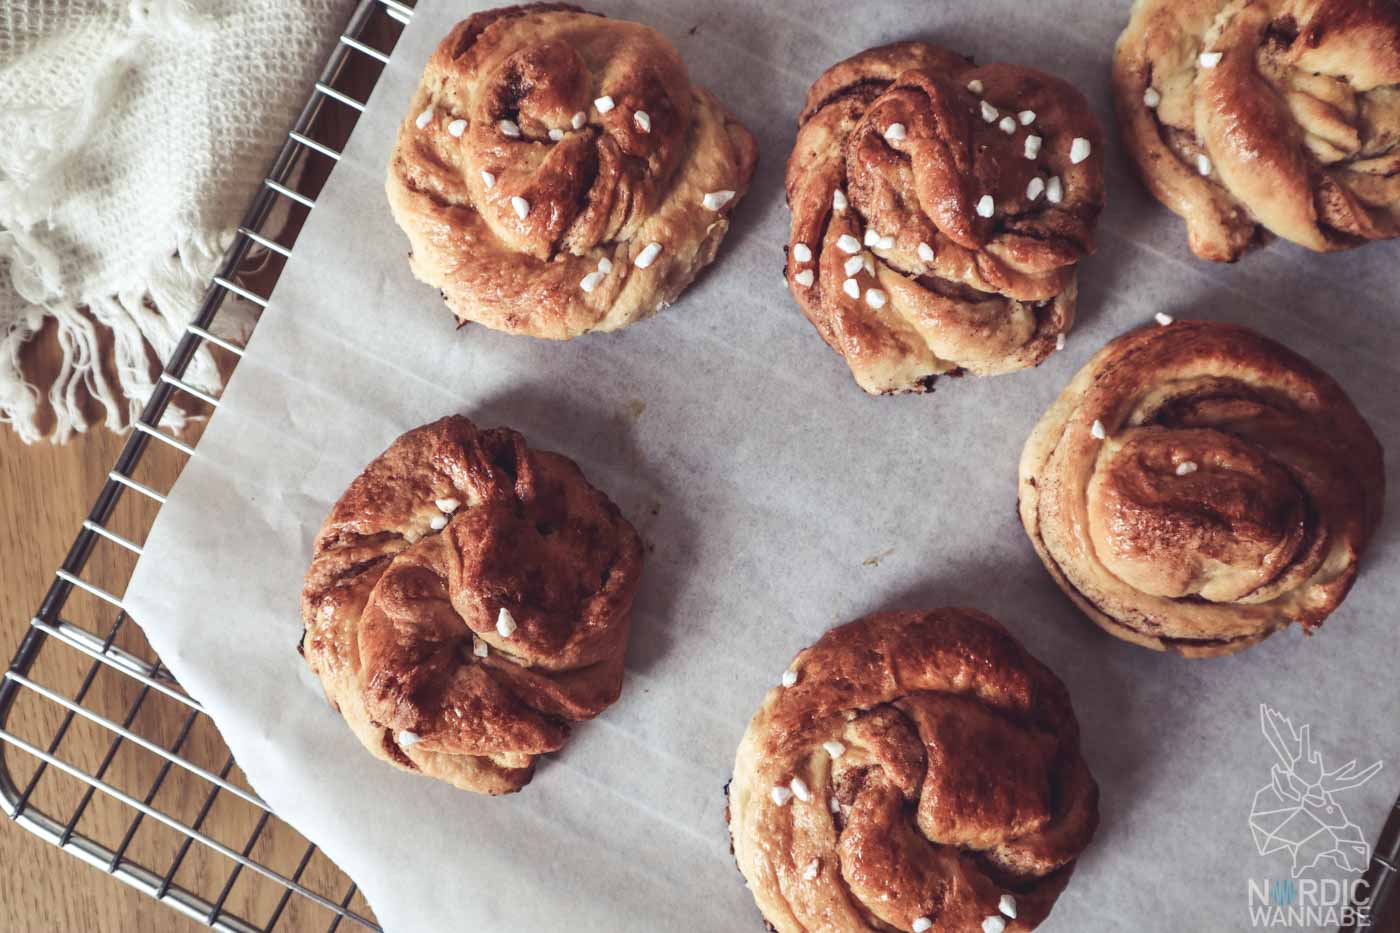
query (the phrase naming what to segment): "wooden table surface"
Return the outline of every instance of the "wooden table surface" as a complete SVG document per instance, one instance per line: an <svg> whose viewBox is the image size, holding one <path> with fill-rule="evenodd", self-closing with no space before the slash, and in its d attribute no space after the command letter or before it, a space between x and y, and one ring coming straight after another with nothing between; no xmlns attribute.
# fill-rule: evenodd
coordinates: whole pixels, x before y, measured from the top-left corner
<svg viewBox="0 0 1400 933"><path fill-rule="evenodd" d="M0 653L7 663L27 629L27 625L125 440L103 428L92 429L63 446L24 445L11 430L0 427L0 500L4 505L0 531L0 554L4 554L4 574L0 589ZM70 931L198 930L199 925L12 824L0 829L0 902L5 928L18 931ZM52 731L52 721L29 721L41 712L36 705L16 709L10 730L33 738ZM51 334L44 334L28 360L37 372L48 371L54 362ZM104 680L97 689L117 689L117 682ZM165 479L173 479L174 464L168 464ZM113 697L116 704L126 697Z"/></svg>

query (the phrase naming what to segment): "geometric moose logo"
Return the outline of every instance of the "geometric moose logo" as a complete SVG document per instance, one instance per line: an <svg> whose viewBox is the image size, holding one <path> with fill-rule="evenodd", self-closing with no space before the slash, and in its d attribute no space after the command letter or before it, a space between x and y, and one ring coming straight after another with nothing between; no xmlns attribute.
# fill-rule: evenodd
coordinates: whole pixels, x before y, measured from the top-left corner
<svg viewBox="0 0 1400 933"><path fill-rule="evenodd" d="M1292 875L1296 878L1329 859L1344 871L1363 872L1370 861L1370 848L1359 826L1347 818L1337 795L1364 784L1383 768L1380 761L1358 772L1355 759L1329 772L1317 751L1312 750L1309 724L1296 729L1288 718L1261 703L1260 715L1262 732L1278 759L1271 769L1271 780L1255 793L1249 823L1260 856L1286 850L1292 857Z"/></svg>

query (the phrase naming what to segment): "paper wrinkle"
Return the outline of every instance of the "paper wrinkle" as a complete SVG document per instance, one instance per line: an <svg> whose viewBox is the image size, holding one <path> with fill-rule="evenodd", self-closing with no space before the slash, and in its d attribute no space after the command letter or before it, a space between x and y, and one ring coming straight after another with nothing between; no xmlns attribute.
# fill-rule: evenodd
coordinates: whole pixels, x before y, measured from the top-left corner
<svg viewBox="0 0 1400 933"><path fill-rule="evenodd" d="M1190 258L1183 224L1144 193L1114 138L1107 65L1127 12L1109 0L931 6L910 0L849 8L816 4L590 2L591 7L656 25L678 45L694 79L714 91L760 138L760 172L713 267L668 310L639 326L559 344L455 326L434 290L413 280L382 193L384 165L427 54L457 18L488 4L423 5L406 31L304 232L219 409L150 534L125 602L183 685L211 712L257 793L357 880L387 930L506 929L761 931L761 919L727 849L723 789L747 720L797 652L831 626L877 609L966 604L992 613L1068 683L1081 724L1086 756L1102 788L1102 826L1043 930L1248 928L1247 880L1288 877L1288 861L1256 854L1247 824L1251 800L1274 760L1257 727L1261 701L1304 723L1328 762L1384 760L1385 770L1346 799L1346 813L1374 839L1400 787L1399 686L1392 606L1400 603L1395 521L1384 522L1351 597L1313 639L1291 629L1236 657L1193 663L1114 641L1080 616L1040 565L1016 517L1016 461L1031 427L1076 371L1109 339L1165 313L1245 322L1302 352L1340 379L1391 451L1400 451L1400 420L1389 389L1400 377L1400 280L1393 243L1321 257L1279 242L1226 269ZM401 432L454 411L521 430L533 445L570 455L639 528L647 547L622 698L546 760L521 794L490 800L393 770L365 753L307 677L298 653L300 589L315 533L346 485ZM788 224L781 179L806 89L823 67L873 44L911 37L941 39L982 61L1017 60L1076 82L1109 132L1109 194L1098 253L1082 267L1080 321L1064 349L1034 371L986 379L940 380L933 396L868 399L778 282Z"/></svg>

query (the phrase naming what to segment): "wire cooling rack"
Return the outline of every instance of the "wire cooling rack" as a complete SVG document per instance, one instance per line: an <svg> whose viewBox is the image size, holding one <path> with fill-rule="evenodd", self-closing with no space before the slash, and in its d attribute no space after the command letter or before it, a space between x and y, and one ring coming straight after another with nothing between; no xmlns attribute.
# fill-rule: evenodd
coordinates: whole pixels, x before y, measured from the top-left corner
<svg viewBox="0 0 1400 933"><path fill-rule="evenodd" d="M177 684L124 612L120 595L142 550L140 543L166 497L149 476L176 476L197 441L198 428L180 440L157 429L172 402L198 413L211 414L219 400L181 379L197 352L211 352L226 375L243 353L219 318L229 300L265 308L268 295L398 36L413 14L413 2L360 0L250 207L187 332L179 343L53 581L0 684L0 794L8 817L38 836L217 931L380 929L353 882L310 843L281 821L250 789L208 716Z"/></svg>
<svg viewBox="0 0 1400 933"><path fill-rule="evenodd" d="M239 233L86 518L0 684L0 794L7 816L39 837L204 924L221 931L380 929L351 878L274 814L248 786L210 719L164 668L125 613L120 595L142 550L135 540L149 529L165 496L143 473L173 477L195 448L198 425L182 441L157 428L172 402L209 415L219 400L182 380L197 352L212 351L225 374L237 365L243 348L218 332L219 315L229 299L265 307L273 286L402 29L412 16L414 0L361 0L241 223ZM1400 864L1400 800L1382 832L1366 876L1376 915L1392 894ZM129 538L113 526L139 528Z"/></svg>

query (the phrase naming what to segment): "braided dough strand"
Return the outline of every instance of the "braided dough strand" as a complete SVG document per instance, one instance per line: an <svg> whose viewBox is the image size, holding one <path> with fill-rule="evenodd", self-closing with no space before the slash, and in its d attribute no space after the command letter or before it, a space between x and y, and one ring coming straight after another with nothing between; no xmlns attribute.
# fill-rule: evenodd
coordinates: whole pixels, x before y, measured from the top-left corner
<svg viewBox="0 0 1400 933"><path fill-rule="evenodd" d="M999 63L981 67L951 52L922 43L899 43L863 52L830 68L810 89L785 181L793 217L786 272L790 290L825 341L847 360L860 387L872 394L929 390L936 375L965 371L991 375L1029 367L1048 357L1074 320L1076 262L1094 249L1094 225L1103 202L1102 135L1082 95L1063 81L1031 69Z"/></svg>
<svg viewBox="0 0 1400 933"><path fill-rule="evenodd" d="M1079 751L1078 727L1063 684L990 617L972 609L879 613L833 629L794 659L795 685L771 690L742 739L729 792L729 820L735 857L766 920L778 931L979 930L987 917L999 918L1016 932L1033 929L1047 915L1097 825L1097 787ZM802 786L808 799L782 793L791 786Z"/></svg>
<svg viewBox="0 0 1400 933"><path fill-rule="evenodd" d="M1336 382L1287 348L1240 326L1180 320L1129 334L1108 344L1082 369L1035 428L1023 451L1020 468L1020 513L1031 540L1056 581L1094 621L1117 636L1146 646L1197 657L1227 654L1246 648L1293 621L1315 628L1338 606L1356 578L1358 561L1380 518L1384 491L1382 450L1371 430Z"/></svg>
<svg viewBox="0 0 1400 933"><path fill-rule="evenodd" d="M757 157L752 136L706 91L692 85L677 51L660 33L640 24L606 18L561 3L489 10L459 23L432 55L403 122L385 187L394 218L409 237L414 276L439 289L456 317L501 330L557 340L624 327L670 304L716 254L733 209L748 187ZM706 194L732 192L723 205L706 206ZM651 260L637 260L654 243Z"/></svg>
<svg viewBox="0 0 1400 933"><path fill-rule="evenodd" d="M1317 251L1339 250L1400 235L1400 6L1384 0L1138 0L1117 46L1113 68L1116 109L1126 144L1152 194L1187 221L1191 249L1202 258L1231 262L1272 233Z"/></svg>
<svg viewBox="0 0 1400 933"><path fill-rule="evenodd" d="M561 748L572 722L594 717L620 694L631 605L641 571L641 548L635 530L566 457L529 449L519 434L504 428L480 430L464 417L449 417L406 433L364 470L337 503L319 535L303 593L304 655L333 703L368 749L383 760L485 794L516 791L530 779L536 756Z"/></svg>

